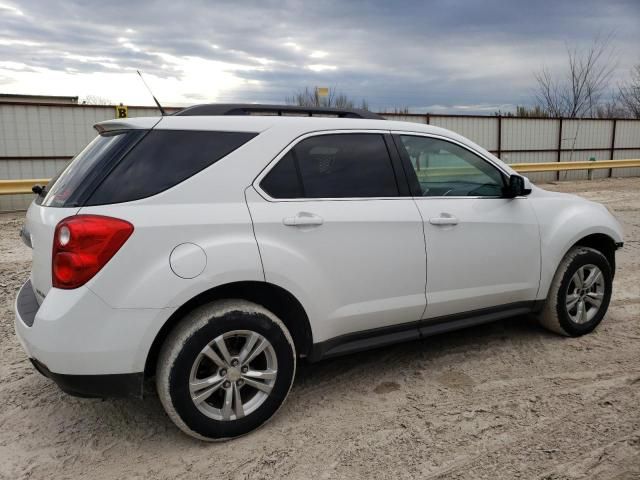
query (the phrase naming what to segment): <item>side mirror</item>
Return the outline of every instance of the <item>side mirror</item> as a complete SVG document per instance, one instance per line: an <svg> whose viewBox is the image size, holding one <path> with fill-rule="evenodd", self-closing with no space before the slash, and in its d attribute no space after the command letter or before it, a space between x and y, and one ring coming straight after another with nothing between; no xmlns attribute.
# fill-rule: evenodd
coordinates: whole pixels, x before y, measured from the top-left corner
<svg viewBox="0 0 640 480"><path fill-rule="evenodd" d="M527 178L514 174L509 177L509 181L508 185L504 190L504 196L507 198L512 198L527 195L531 193L531 186Z"/></svg>

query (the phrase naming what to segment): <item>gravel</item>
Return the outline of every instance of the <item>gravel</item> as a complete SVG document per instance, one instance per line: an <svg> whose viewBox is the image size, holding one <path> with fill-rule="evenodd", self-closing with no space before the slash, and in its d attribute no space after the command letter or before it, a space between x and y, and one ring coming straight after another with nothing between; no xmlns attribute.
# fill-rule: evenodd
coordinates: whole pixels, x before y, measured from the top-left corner
<svg viewBox="0 0 640 480"><path fill-rule="evenodd" d="M608 204L625 226L625 248L619 253L612 305L602 325L591 335L574 339L558 337L543 330L530 318L516 318L406 344L313 364L301 363L289 400L274 419L257 432L228 443L210 444L188 438L173 425L163 411L151 385L145 400L94 400L69 397L31 367L13 332L13 299L30 269L30 252L17 238L24 214L0 214L0 448L0 478L19 479L90 478L94 479L263 478L315 479L324 478L415 478L640 479L640 178L558 183L543 188L571 192Z"/></svg>

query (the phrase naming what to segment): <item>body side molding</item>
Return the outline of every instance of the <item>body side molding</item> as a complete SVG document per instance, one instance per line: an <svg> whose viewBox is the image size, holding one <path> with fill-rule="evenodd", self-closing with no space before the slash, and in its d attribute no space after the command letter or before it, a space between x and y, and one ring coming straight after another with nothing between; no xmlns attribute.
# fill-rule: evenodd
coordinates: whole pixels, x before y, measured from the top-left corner
<svg viewBox="0 0 640 480"><path fill-rule="evenodd" d="M524 314L533 313L540 310L545 301L525 301L434 318L425 319L412 322L342 335L313 345L311 353L307 358L313 362L323 359L357 352L402 342L424 338L441 333L448 332Z"/></svg>

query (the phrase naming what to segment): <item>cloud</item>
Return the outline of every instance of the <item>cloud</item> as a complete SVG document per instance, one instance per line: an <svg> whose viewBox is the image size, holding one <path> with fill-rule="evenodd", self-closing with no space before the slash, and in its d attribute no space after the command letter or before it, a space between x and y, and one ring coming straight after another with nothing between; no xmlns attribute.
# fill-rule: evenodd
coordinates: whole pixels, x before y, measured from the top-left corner
<svg viewBox="0 0 640 480"><path fill-rule="evenodd" d="M114 0L98 5L78 0L23 0L19 2L3 0L0 6L0 75L4 92L43 94L98 95L131 104L149 104L151 100L135 75L136 68L144 71L157 97L167 105L209 101L279 102L306 86L331 86L358 100L365 97L373 108L409 107L419 109L439 106L455 111L469 107L478 112L499 105L527 104L531 99L532 73L544 64L556 70L564 63L566 44L584 46L599 32L614 31L619 60L616 76L620 79L640 57L637 47L640 42L640 2L630 0L534 1L492 0L474 3L460 0L409 1L400 3L329 0L322 2L288 0L195 2Z"/></svg>
<svg viewBox="0 0 640 480"><path fill-rule="evenodd" d="M18 8L12 5L2 4L0 4L0 12L7 13L19 16L24 16L24 13Z"/></svg>

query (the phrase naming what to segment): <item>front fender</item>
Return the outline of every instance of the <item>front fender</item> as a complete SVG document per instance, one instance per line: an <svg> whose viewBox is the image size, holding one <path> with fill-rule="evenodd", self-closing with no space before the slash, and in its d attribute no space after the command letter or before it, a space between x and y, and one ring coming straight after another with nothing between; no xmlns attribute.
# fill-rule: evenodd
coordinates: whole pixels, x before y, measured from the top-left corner
<svg viewBox="0 0 640 480"><path fill-rule="evenodd" d="M534 206L540 225L541 247L541 278L537 298L542 299L546 298L552 281L559 264L570 249L582 239L592 234L603 234L612 239L615 244L623 241L623 234L621 225L609 211L603 205L583 199L577 196L562 194L554 194L534 199Z"/></svg>

